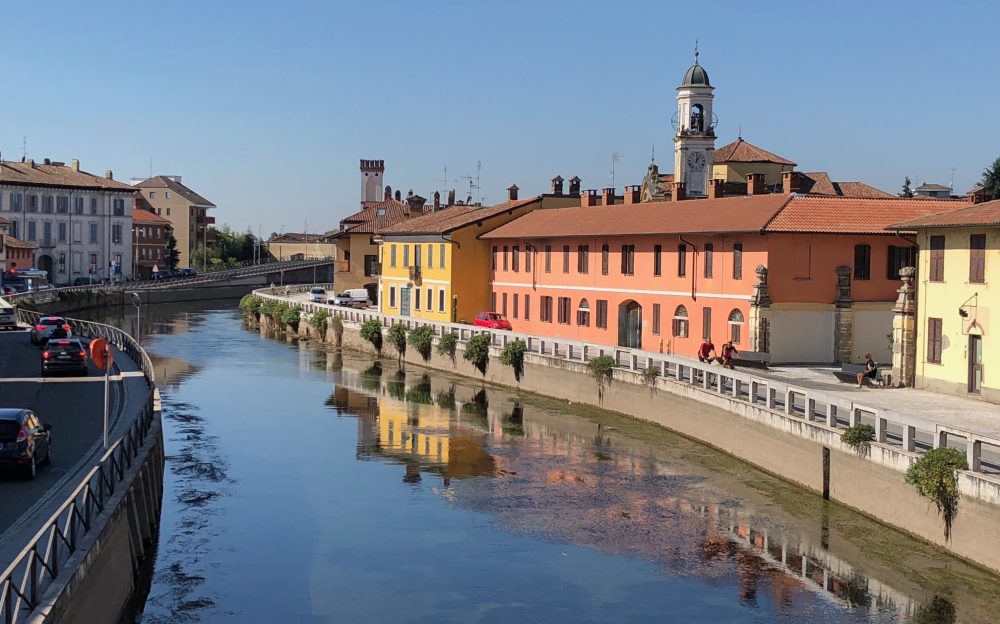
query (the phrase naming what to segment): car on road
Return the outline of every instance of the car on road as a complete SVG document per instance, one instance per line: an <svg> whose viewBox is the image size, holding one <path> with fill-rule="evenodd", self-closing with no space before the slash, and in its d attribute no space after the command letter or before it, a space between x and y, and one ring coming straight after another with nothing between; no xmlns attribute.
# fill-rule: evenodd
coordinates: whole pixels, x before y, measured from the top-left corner
<svg viewBox="0 0 1000 624"><path fill-rule="evenodd" d="M59 372L77 372L86 375L88 371L87 347L81 339L76 337L72 338L50 339L41 354L41 371L43 376L48 373Z"/></svg>
<svg viewBox="0 0 1000 624"><path fill-rule="evenodd" d="M34 479L39 465L51 463L52 426L42 422L32 410L17 408L1 408L0 413L0 467L17 470L26 478Z"/></svg>
<svg viewBox="0 0 1000 624"><path fill-rule="evenodd" d="M18 293L18 290L11 286L2 286L2 295L7 296L13 295Z"/></svg>
<svg viewBox="0 0 1000 624"><path fill-rule="evenodd" d="M73 280L73 286L87 286L93 284L99 284L102 282L99 278L86 277L78 277Z"/></svg>
<svg viewBox="0 0 1000 624"><path fill-rule="evenodd" d="M310 302L318 303L322 303L326 302L326 289L319 287L315 287L310 290L309 297Z"/></svg>
<svg viewBox="0 0 1000 624"><path fill-rule="evenodd" d="M159 270L151 274L151 279L156 280L170 279L174 276L172 272L168 270Z"/></svg>
<svg viewBox="0 0 1000 624"><path fill-rule="evenodd" d="M494 312L482 312L475 317L474 326L483 327L492 329L511 330L512 326L508 319L502 315Z"/></svg>
<svg viewBox="0 0 1000 624"><path fill-rule="evenodd" d="M32 345L44 345L60 326L66 335L60 337L68 337L72 335L71 327L65 318L57 316L46 316L40 318L36 325L32 328L30 336Z"/></svg>
<svg viewBox="0 0 1000 624"><path fill-rule="evenodd" d="M193 268L181 268L176 272L176 277L181 278L193 277L197 275L197 270Z"/></svg>
<svg viewBox="0 0 1000 624"><path fill-rule="evenodd" d="M371 305L367 290L362 287L357 289L351 289L338 293L326 302L331 305L359 308L364 308Z"/></svg>
<svg viewBox="0 0 1000 624"><path fill-rule="evenodd" d="M11 329L18 329L16 314L16 311L13 305L5 301L0 301L0 329L6 330Z"/></svg>

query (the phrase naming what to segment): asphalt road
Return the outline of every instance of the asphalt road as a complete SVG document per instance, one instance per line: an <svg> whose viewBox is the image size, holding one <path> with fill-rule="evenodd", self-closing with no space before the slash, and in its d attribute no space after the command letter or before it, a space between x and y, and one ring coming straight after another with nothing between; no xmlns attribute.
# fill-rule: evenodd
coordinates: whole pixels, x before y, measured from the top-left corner
<svg viewBox="0 0 1000 624"><path fill-rule="evenodd" d="M29 332L25 331L0 332L0 407L11 408L21 407L33 409L44 423L52 423L52 465L40 467L35 481L25 480L16 474L0 471L0 546L8 547L14 544L1 543L16 539L3 533L22 523L25 530L37 530L36 516L55 509L83 477L83 468L89 468L94 461L88 455L96 454L98 441L102 438L104 395L103 373L90 364L89 376L59 374L42 378L40 370L41 348L30 344ZM126 399L125 383L135 379L145 383L142 377L114 380L113 376L110 386L111 420L115 420ZM122 371L138 371L134 363L119 352L115 360ZM29 509L31 518L19 519ZM80 463L86 456L89 461Z"/></svg>

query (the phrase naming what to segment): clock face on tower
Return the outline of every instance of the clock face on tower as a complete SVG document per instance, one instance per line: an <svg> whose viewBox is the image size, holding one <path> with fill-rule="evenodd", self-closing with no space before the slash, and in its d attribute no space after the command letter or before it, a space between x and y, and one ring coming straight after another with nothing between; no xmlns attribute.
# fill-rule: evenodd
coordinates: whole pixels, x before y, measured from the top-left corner
<svg viewBox="0 0 1000 624"><path fill-rule="evenodd" d="M696 171L700 172L705 170L706 164L706 155L702 152L693 152L688 155L687 160L688 168L692 171Z"/></svg>

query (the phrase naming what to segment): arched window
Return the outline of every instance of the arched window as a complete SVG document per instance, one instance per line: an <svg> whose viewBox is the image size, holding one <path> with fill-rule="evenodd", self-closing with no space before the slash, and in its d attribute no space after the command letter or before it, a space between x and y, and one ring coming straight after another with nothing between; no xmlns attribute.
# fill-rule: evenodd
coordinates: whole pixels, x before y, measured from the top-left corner
<svg viewBox="0 0 1000 624"><path fill-rule="evenodd" d="M702 104L694 104L691 110L690 129L695 132L704 132L704 110Z"/></svg>
<svg viewBox="0 0 1000 624"><path fill-rule="evenodd" d="M689 327L688 313L684 305L679 305L675 310L675 311L672 323L672 333L674 337L684 338L688 337Z"/></svg>
<svg viewBox="0 0 1000 624"><path fill-rule="evenodd" d="M744 322L744 317L742 311L738 309L734 309L729 313L728 322L730 330L730 340L735 344L740 344L742 326Z"/></svg>
<svg viewBox="0 0 1000 624"><path fill-rule="evenodd" d="M579 326L588 327L590 318L590 310L588 301L585 299L581 299L577 313L577 325Z"/></svg>

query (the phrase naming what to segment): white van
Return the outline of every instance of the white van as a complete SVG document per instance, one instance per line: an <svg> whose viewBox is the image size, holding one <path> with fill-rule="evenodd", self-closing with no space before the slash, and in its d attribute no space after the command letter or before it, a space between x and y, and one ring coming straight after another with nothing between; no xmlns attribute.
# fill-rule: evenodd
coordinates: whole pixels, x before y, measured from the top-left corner
<svg viewBox="0 0 1000 624"><path fill-rule="evenodd" d="M365 308L371 304L368 295L368 291L362 287L355 289L349 289L337 294L331 299L327 302L333 305L360 308Z"/></svg>
<svg viewBox="0 0 1000 624"><path fill-rule="evenodd" d="M0 300L0 329L4 330L13 329L18 329L15 307L6 301Z"/></svg>

